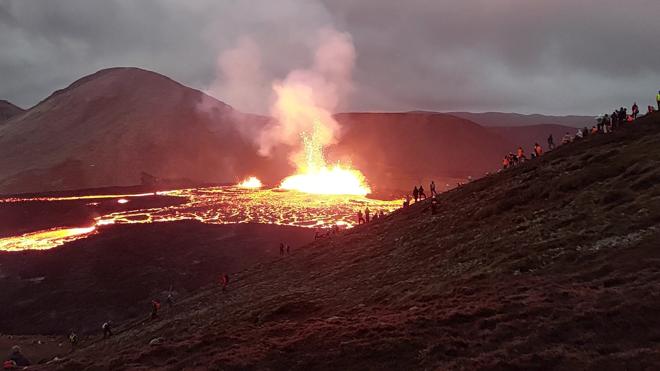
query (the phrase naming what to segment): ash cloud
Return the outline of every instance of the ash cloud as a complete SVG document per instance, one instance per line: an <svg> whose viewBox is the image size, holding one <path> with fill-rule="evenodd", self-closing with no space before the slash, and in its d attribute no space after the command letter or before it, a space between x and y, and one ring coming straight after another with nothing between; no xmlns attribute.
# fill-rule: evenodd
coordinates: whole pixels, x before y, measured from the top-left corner
<svg viewBox="0 0 660 371"><path fill-rule="evenodd" d="M599 113L636 100L643 106L651 102L660 85L660 48L656 48L660 27L657 20L660 4L657 0L504 1L396 0L283 0L279 1L153 0L135 1L123 0L5 0L0 3L0 98L28 107L80 77L105 67L136 66L160 72L193 87L212 90L220 99L242 110L269 114L271 85L255 82L283 80L291 70L312 65L316 30L329 26L351 34L358 55L353 73L354 93L346 110L433 110L512 111L563 114ZM228 91L215 85L218 57L235 49L249 56L249 42L240 40L252 40L260 54L259 65L245 66L260 72L249 89L258 99L250 100L246 89L230 81L236 88Z"/></svg>

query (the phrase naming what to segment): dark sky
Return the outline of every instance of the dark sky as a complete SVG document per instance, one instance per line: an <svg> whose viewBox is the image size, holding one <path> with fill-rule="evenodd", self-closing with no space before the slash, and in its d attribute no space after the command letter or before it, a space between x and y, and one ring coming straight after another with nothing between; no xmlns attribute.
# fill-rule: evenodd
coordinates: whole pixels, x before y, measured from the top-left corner
<svg viewBox="0 0 660 371"><path fill-rule="evenodd" d="M137 66L163 73L189 86L212 91L216 97L243 110L266 112L272 81L284 78L291 69L306 67L311 62L318 29L331 27L351 35L357 55L353 72L354 89L343 109L393 111L421 109L428 110L510 111L558 114L593 114L637 100L643 107L652 102L660 85L660 0L326 0L0 0L0 96L26 108L84 75L112 66ZM258 61L248 64L244 73L252 102L241 101L233 89L222 88L223 78L217 65L229 51L248 44L247 55Z"/></svg>

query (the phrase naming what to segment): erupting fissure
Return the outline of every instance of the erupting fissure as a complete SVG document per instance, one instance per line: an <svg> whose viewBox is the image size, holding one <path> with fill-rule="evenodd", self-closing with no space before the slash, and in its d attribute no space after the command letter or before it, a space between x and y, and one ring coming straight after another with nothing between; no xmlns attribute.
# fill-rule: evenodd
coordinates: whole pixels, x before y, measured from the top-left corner
<svg viewBox="0 0 660 371"><path fill-rule="evenodd" d="M284 179L279 188L315 194L329 194L366 195L371 192L364 176L360 171L338 163L329 166L325 159L323 143L320 138L321 122L316 120L311 134L305 133L301 134L303 149L301 161L297 161L298 173Z"/></svg>

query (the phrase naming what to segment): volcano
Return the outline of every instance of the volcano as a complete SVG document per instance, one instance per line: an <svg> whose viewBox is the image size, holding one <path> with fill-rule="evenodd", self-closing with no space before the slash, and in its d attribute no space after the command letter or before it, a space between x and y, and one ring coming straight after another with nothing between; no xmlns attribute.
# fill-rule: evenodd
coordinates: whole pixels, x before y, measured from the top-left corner
<svg viewBox="0 0 660 371"><path fill-rule="evenodd" d="M146 174L162 179L184 179L196 182L232 182L252 171L257 171L265 179L277 178L282 174L272 175L272 169L286 170L286 163L274 163L272 159L259 157L255 146L238 131L242 128L263 124L266 119L258 116L244 114L198 91L184 86L162 75L135 68L111 68L87 76L56 92L18 117L7 122L0 129L0 146L2 154L0 161L0 192L9 193L130 185L140 184Z"/></svg>
<svg viewBox="0 0 660 371"><path fill-rule="evenodd" d="M254 174L267 184L276 184L293 171L289 158L289 148L282 146L275 149L270 157L260 156L254 139L263 128L272 122L269 117L243 113L218 100L157 73L135 68L110 68L79 79L26 111L4 102L4 111L9 118L0 127L0 193L23 193L134 185L159 181L181 184L232 183ZM350 113L336 116L344 128L338 144L328 150L329 163L339 160L355 164L365 171L368 180L379 188L408 189L414 183L421 182L431 169L432 176L456 178L479 175L498 166L501 155L510 149L510 144L498 135L468 120L449 115L411 112L407 113ZM424 154L412 156L411 148L419 149ZM405 171L405 176L394 176L397 169Z"/></svg>

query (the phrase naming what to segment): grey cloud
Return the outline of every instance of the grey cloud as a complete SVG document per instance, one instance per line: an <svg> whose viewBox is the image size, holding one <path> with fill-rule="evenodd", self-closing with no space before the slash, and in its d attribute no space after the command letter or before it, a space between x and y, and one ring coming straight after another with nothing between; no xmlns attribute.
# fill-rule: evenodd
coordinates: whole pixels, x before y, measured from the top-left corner
<svg viewBox="0 0 660 371"><path fill-rule="evenodd" d="M434 110L513 111L564 114L596 113L637 100L642 105L649 103L660 86L660 25L657 21L660 5L657 0L543 0L539 1L519 0L407 0L325 0L255 0L251 1L177 0L5 0L0 2L0 99L8 99L23 106L30 106L79 77L105 67L133 65L157 71L191 86L205 90L217 80L217 59L223 52L235 47L241 38L248 37L258 46L262 59L260 66L264 81L282 80L290 70L309 65L316 30L329 25L351 34L356 48L355 87L348 109L390 111L420 109ZM269 84L257 84L256 97L267 100ZM227 102L241 108L241 102ZM246 109L259 110L258 106L251 105Z"/></svg>

